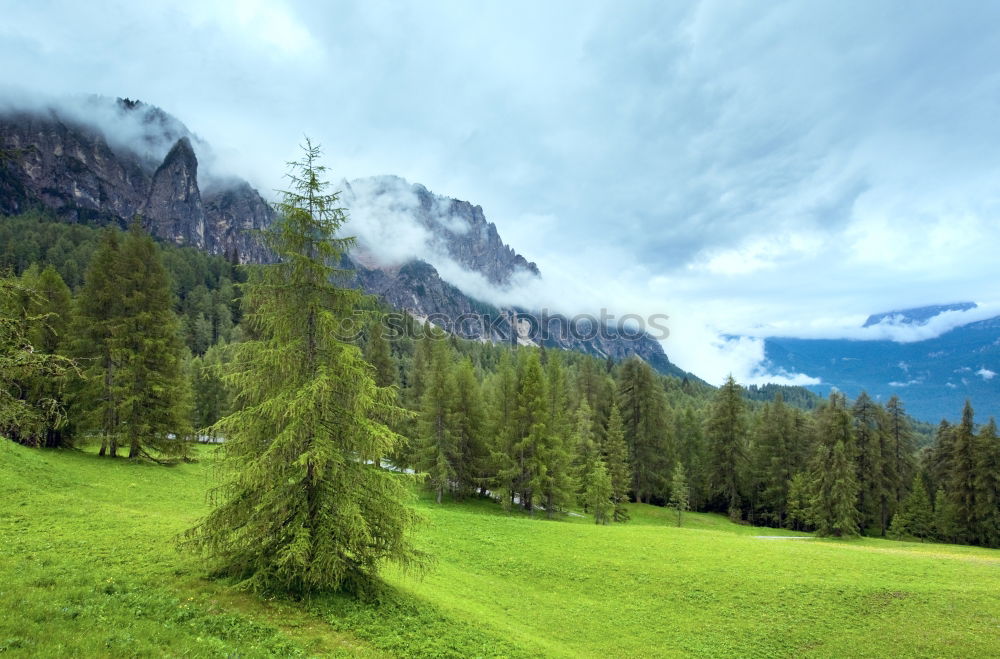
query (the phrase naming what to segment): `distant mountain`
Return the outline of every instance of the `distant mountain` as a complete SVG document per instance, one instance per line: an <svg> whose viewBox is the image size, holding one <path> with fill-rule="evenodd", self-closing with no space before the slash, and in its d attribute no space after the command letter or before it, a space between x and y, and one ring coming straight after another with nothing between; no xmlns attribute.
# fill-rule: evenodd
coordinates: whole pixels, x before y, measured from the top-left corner
<svg viewBox="0 0 1000 659"><path fill-rule="evenodd" d="M834 387L853 397L864 390L883 402L896 393L906 403L909 414L918 419L935 422L942 418L955 419L960 415L964 401L970 398L981 420L1000 411L1000 316L957 327L935 338L915 342L901 343L885 340L868 341L864 340L769 338L765 341L765 358L771 372L801 373L821 379L822 384L807 387L825 396ZM871 318L904 317L923 323L938 314L928 315L927 309L954 310L975 308L972 302L879 314Z"/></svg>
<svg viewBox="0 0 1000 659"><path fill-rule="evenodd" d="M14 215L33 208L43 208L66 222L125 225L137 216L147 230L161 240L193 246L243 262L264 262L271 258L254 233L273 221L273 209L246 180L199 175L199 157L211 155L207 144L189 131L183 123L157 107L127 99L113 100L95 97L78 106L37 108L0 114L0 215ZM481 206L434 194L422 186L391 175L345 183L344 203L359 215L368 214L368 220L382 222L386 231L375 243L352 251L344 264L354 269L353 284L384 299L390 305L421 318L431 317L461 337L572 349L618 360L637 354L661 372L689 376L669 362L659 343L645 334L629 337L610 330L590 335L570 332L566 318L552 316L548 338L539 336L526 309L497 309L444 280L439 273L443 259L481 277L488 286L506 287L517 277L540 277L539 269L502 241L495 225L487 221ZM374 255L407 239L397 231L403 224L418 229L424 254L407 256L401 263L387 264ZM477 314L497 320L489 324L453 323L464 315Z"/></svg>
<svg viewBox="0 0 1000 659"><path fill-rule="evenodd" d="M909 324L916 325L923 324L932 318L946 311L965 311L977 308L976 304L972 302L951 303L953 304L934 305L896 311L884 312L870 315L862 327L870 327L886 321L898 324Z"/></svg>

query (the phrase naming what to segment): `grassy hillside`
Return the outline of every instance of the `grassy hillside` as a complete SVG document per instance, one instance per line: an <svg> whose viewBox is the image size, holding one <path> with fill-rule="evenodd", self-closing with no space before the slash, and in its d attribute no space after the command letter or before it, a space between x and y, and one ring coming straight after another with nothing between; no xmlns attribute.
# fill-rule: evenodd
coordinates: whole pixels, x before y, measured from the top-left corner
<svg viewBox="0 0 1000 659"><path fill-rule="evenodd" d="M0 652L15 656L449 656L685 656L885 656L996 656L1000 651L1000 551L875 540L835 541L757 537L795 534L735 525L714 515L688 515L679 530L667 510L635 505L631 524L599 528L580 517L557 523L502 514L488 501L438 506L423 498L413 501L427 517L418 534L420 544L438 558L435 567L422 578L391 571L380 608L339 597L318 598L307 602L261 601L204 578L204 569L194 558L177 554L171 539L206 510L204 493L210 477L210 452L204 449L201 462L168 468L99 459L85 452L36 452L5 442L0 443Z"/></svg>

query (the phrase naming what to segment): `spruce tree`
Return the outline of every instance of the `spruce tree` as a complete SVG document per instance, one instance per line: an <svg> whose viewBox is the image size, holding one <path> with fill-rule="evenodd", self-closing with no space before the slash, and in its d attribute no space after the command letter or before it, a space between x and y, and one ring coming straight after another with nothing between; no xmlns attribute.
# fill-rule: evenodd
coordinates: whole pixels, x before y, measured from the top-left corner
<svg viewBox="0 0 1000 659"><path fill-rule="evenodd" d="M436 334L431 343L424 383L424 389L420 410L420 439L417 454L417 468L427 474L427 483L435 493L437 503L441 503L443 494L450 489L455 478L456 446L452 436L450 412L455 389L450 370L452 356L450 347L443 334Z"/></svg>
<svg viewBox="0 0 1000 659"><path fill-rule="evenodd" d="M671 480L671 492L668 506L676 510L677 518L677 526L681 527L683 513L689 509L689 490L684 468L679 461L675 466Z"/></svg>
<svg viewBox="0 0 1000 659"><path fill-rule="evenodd" d="M505 510L509 510L513 504L521 474L518 456L515 451L517 403L517 378L510 351L503 351L496 371L489 383L489 449L492 478L492 488Z"/></svg>
<svg viewBox="0 0 1000 659"><path fill-rule="evenodd" d="M363 301L359 292L330 283L341 272L333 266L352 242L334 235L346 219L336 194L327 194L319 148L306 140L303 159L290 165L290 187L276 208L279 217L264 236L278 262L251 268L241 299L252 339L234 346L228 381L234 392L237 410L215 425L226 440L220 447L225 481L214 490L215 509L186 535L189 545L210 555L218 572L239 578L241 586L256 592L279 591L299 594L339 588L367 594L376 583L377 569L388 560L406 565L421 559L406 535L416 515L407 506L408 490L403 477L373 463L377 457L391 453L401 440L382 420L400 415L392 390L376 386L374 370L356 345L341 339L337 328Z"/></svg>
<svg viewBox="0 0 1000 659"><path fill-rule="evenodd" d="M593 468L590 472L590 476L583 495L587 507L594 516L595 524L606 525L613 519L614 506L611 500L612 492L611 480L603 461L597 457Z"/></svg>
<svg viewBox="0 0 1000 659"><path fill-rule="evenodd" d="M706 424L706 435L708 443L708 464L709 482L715 494L726 508L730 517L735 520L741 518L741 485L742 475L747 459L747 426L744 401L742 395L742 389L730 375L724 384L716 393Z"/></svg>
<svg viewBox="0 0 1000 659"><path fill-rule="evenodd" d="M573 454L572 427L567 408L566 385L565 374L559 353L554 353L547 356L545 366L545 388L547 400L548 414L544 441L539 448L543 471L540 492L543 497L547 517L551 519L557 514L563 512L576 499L575 492L576 485L572 473Z"/></svg>
<svg viewBox="0 0 1000 659"><path fill-rule="evenodd" d="M886 405L887 431L889 438L889 452L888 459L884 461L887 481L892 482L889 510L896 511L909 491L909 485L913 480L916 470L914 437L903 403L898 396L893 395Z"/></svg>
<svg viewBox="0 0 1000 659"><path fill-rule="evenodd" d="M979 531L979 543L989 547L1000 547L1000 438L998 438L995 420L991 417L989 421L983 425L977 437L979 445L978 449L979 459L976 478L976 489L977 519Z"/></svg>
<svg viewBox="0 0 1000 659"><path fill-rule="evenodd" d="M623 420L626 440L629 447L629 462L632 469L632 490L637 502L650 502L654 496L662 496L667 486L666 477L675 453L668 410L661 385L651 367L639 358L630 358L622 364L619 376L619 409Z"/></svg>
<svg viewBox="0 0 1000 659"><path fill-rule="evenodd" d="M121 248L122 274L118 284L122 300L122 314L117 320L116 333L110 340L112 352L115 356L119 406L118 417L123 437L129 446L128 457L134 459L142 456L154 458L153 454L180 455L185 453L187 444L181 440L191 435L191 401L190 382L183 370L183 350L178 319L174 312L169 276L163 266L158 249L150 236L135 221L126 235Z"/></svg>
<svg viewBox="0 0 1000 659"><path fill-rule="evenodd" d="M958 538L960 531L957 520L956 505L948 495L943 488L939 488L935 494L934 503L934 535L937 540L945 542L955 542Z"/></svg>
<svg viewBox="0 0 1000 659"><path fill-rule="evenodd" d="M890 526L890 535L897 538L914 537L922 539L932 537L934 532L934 518L932 506L922 477L918 474L913 479L910 493L902 503Z"/></svg>
<svg viewBox="0 0 1000 659"><path fill-rule="evenodd" d="M610 411L604 449L604 454L612 489L611 498L613 506L613 521L618 522L628 521L629 515L627 507L630 478L630 470L628 462L628 448L625 440L622 420L617 405L613 404Z"/></svg>
<svg viewBox="0 0 1000 659"><path fill-rule="evenodd" d="M808 517L815 526L819 535L838 536L848 536L857 534L859 517L857 507L859 487L856 478L855 464L851 457L854 443L851 414L846 410L843 395L834 393L830 395L829 403L819 412L818 434L819 438L811 470L811 492Z"/></svg>
<svg viewBox="0 0 1000 659"><path fill-rule="evenodd" d="M452 441L455 453L454 466L455 493L459 498L475 492L476 488L484 486L488 476L488 452L484 439L486 428L486 422L481 390L471 359L464 358L452 369L454 393L449 408Z"/></svg>
<svg viewBox="0 0 1000 659"><path fill-rule="evenodd" d="M788 506L785 526L794 530L804 530L813 523L810 516L811 504L811 494L812 486L809 480L809 475L805 472L799 472L793 476L790 482L788 492Z"/></svg>
<svg viewBox="0 0 1000 659"><path fill-rule="evenodd" d="M84 284L77 297L77 305L73 318L73 355L79 358L85 369L82 387L74 398L73 411L83 429L99 435L101 443L98 455L116 457L123 430L120 419L122 402L122 388L117 378L121 359L114 341L120 334L119 324L124 312L124 298L120 294L119 283L125 276L119 231L109 228L102 233L99 243L91 258L84 276Z"/></svg>
<svg viewBox="0 0 1000 659"><path fill-rule="evenodd" d="M523 508L533 514L542 491L546 484L545 477L546 461L545 444L548 440L547 422L549 418L545 379L537 352L532 352L518 362L514 441L510 447L513 470L506 478L511 481Z"/></svg>
<svg viewBox="0 0 1000 659"><path fill-rule="evenodd" d="M868 395L863 390L856 400L852 409L854 424L854 456L859 492L858 508L860 517L860 525L862 530L882 522L882 503L886 493L886 488L882 478L883 474L881 449L884 443L881 437L884 425L881 418L881 409Z"/></svg>
<svg viewBox="0 0 1000 659"><path fill-rule="evenodd" d="M975 432L973 408L967 399L963 409L961 422L954 427L952 435L951 457L946 486L946 491L953 506L957 540L964 543L975 543L980 535L978 520L979 505L977 501L978 489L977 478L980 459L979 448L980 442Z"/></svg>

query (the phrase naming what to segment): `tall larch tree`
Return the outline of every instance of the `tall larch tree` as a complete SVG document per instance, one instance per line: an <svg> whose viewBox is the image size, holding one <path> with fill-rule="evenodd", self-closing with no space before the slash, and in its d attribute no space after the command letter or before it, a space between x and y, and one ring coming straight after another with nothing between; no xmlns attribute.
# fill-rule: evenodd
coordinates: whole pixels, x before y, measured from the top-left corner
<svg viewBox="0 0 1000 659"><path fill-rule="evenodd" d="M741 518L741 481L747 461L747 432L746 405L742 395L742 389L731 375L716 393L706 423L707 452L709 483L715 495L727 509L729 516L734 519Z"/></svg>
<svg viewBox="0 0 1000 659"><path fill-rule="evenodd" d="M916 474L915 445L913 432L902 401L894 394L887 403L885 409L885 434L888 442L886 451L883 457L883 479L889 486L884 494L883 509L885 518L894 515L910 492L910 486Z"/></svg>
<svg viewBox="0 0 1000 659"><path fill-rule="evenodd" d="M396 408L394 391L376 385L374 368L366 362L359 347L340 338L337 327L362 303L361 293L331 283L341 273L334 265L353 241L335 235L346 219L336 194L328 194L318 146L306 141L302 160L290 164L290 186L276 207L278 218L264 237L278 259L274 264L251 267L242 300L252 339L234 346L228 381L234 391L237 410L215 425L226 441L220 446L225 481L214 490L212 512L187 534L188 545L209 555L218 573L234 576L245 589L300 593L339 589L369 594L377 582L377 569L387 561L408 565L422 558L406 536L416 514L407 506L408 488L402 476L377 466L373 460L392 451L402 439L380 420L404 413Z"/></svg>

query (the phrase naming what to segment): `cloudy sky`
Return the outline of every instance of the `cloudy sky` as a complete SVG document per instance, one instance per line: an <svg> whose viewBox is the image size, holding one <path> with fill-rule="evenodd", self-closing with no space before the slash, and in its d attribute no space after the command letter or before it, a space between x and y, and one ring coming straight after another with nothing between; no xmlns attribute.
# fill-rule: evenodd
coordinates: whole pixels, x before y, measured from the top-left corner
<svg viewBox="0 0 1000 659"><path fill-rule="evenodd" d="M479 203L507 241L541 268L550 298L625 313L668 313L673 321L665 349L676 363L716 382L730 370L744 379L760 378L760 339L724 340L723 335L861 336L856 329L871 312L970 299L996 309L1000 243L1000 4L977 2L432 2L173 2L0 2L0 80L5 92L94 93L143 99L171 111L214 147L222 163L265 189L273 189L303 133L321 141L337 178L394 173L437 192Z"/></svg>

